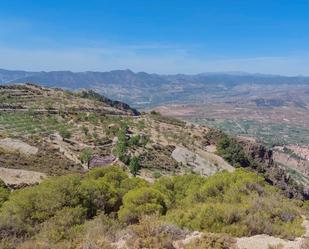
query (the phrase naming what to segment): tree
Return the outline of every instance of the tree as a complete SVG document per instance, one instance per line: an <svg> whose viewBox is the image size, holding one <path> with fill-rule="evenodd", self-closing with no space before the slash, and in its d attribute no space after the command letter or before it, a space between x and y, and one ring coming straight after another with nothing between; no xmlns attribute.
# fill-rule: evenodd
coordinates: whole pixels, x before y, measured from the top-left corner
<svg viewBox="0 0 309 249"><path fill-rule="evenodd" d="M226 135L223 135L219 140L217 146L217 151L218 155L219 155L235 167L246 167L250 166L250 161L248 157L246 155L242 147L237 141L237 140Z"/></svg>
<svg viewBox="0 0 309 249"><path fill-rule="evenodd" d="M129 165L130 172L131 172L135 177L140 169L139 158L135 156L131 158Z"/></svg>
<svg viewBox="0 0 309 249"><path fill-rule="evenodd" d="M80 155L80 159L82 162L83 163L87 163L87 167L89 168L89 164L92 157L93 152L91 148L86 148L82 150Z"/></svg>
<svg viewBox="0 0 309 249"><path fill-rule="evenodd" d="M127 156L126 158L127 148L128 144L125 131L123 130L121 130L118 134L118 140L116 145L114 149L114 153L119 159L125 163L127 163Z"/></svg>

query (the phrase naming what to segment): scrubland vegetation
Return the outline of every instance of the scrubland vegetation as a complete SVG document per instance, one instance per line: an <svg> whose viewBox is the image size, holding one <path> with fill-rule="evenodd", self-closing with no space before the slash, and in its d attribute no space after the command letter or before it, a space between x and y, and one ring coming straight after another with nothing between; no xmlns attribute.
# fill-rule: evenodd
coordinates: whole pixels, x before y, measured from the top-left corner
<svg viewBox="0 0 309 249"><path fill-rule="evenodd" d="M226 249L235 247L236 237L264 234L290 239L300 236L304 233L302 226L303 215L307 216L309 204L301 200L305 195L298 189L294 189L290 178L275 165L265 148L253 145L214 129L191 125L173 118L166 117L155 111L139 116L131 116L136 112L122 103L112 101L91 92L81 95L53 90L47 91L52 101L47 97L44 110L35 110L27 104L23 107L23 111L12 111L0 115L0 128L1 138L14 137L19 143L23 142L39 149L36 154L24 154L20 151L1 149L0 156L5 168L32 170L46 173L48 178L36 185L7 186L0 181L0 249L61 249L65 248L84 249L104 249L121 248L121 243L125 242L128 248L137 249L175 249L174 243L182 243L186 236L192 236L194 230L199 235L183 245L181 249ZM206 162L210 161L218 168L208 177L199 176L196 167L197 156L203 156ZM184 153L192 154L192 158L185 157L185 161L177 160L174 153L178 147L185 147ZM82 166L99 167L86 172ZM213 164L205 163L197 164L205 169ZM45 90L35 87L41 96ZM118 161L118 166L105 166ZM220 162L226 163L229 167L221 167ZM35 94L24 86L31 96ZM101 165L94 165L98 162L105 162Z"/></svg>
<svg viewBox="0 0 309 249"><path fill-rule="evenodd" d="M263 233L288 238L299 236L303 233L301 213L303 212L300 201L286 199L273 187L267 184L262 177L244 170L237 170L233 173L222 172L208 178L195 175L190 175L167 177L162 177L152 184L136 177L129 177L127 173L118 166L103 168L96 168L83 175L69 175L49 178L36 186L24 188L10 193L2 184L0 188L0 248L29 248L113 248L111 244L119 233L128 230L133 231L128 242L134 248L167 248L176 235L171 230L196 230L206 232L205 237L192 242L185 248L227 248L223 246L233 241L227 237L208 235L207 233L224 233L233 236L245 236ZM166 229L169 225L172 229Z"/></svg>

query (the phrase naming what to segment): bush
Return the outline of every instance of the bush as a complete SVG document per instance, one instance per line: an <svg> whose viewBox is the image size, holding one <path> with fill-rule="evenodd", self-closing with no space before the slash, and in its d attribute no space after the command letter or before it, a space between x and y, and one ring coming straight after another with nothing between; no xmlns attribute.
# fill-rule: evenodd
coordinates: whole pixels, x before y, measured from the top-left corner
<svg viewBox="0 0 309 249"><path fill-rule="evenodd" d="M165 195L175 199L171 199L173 204L168 206L167 219L172 222L180 226L195 230L218 233L222 232L237 236L247 236L261 234L261 233L289 238L300 236L303 232L301 225L300 211L297 207L296 201L290 200L282 197L275 188L265 184L263 178L259 177L255 174L244 170L236 170L234 173L222 172L216 174L200 182L187 177L187 181L192 181L197 183L191 185L187 182L182 184L183 188L175 187L175 181L167 185L169 189L165 188L165 183L158 187ZM176 176L174 180L178 180Z"/></svg>
<svg viewBox="0 0 309 249"><path fill-rule="evenodd" d="M125 130L121 130L118 134L117 139L118 137L118 140L116 145L114 149L114 154L120 159L126 156L128 143L126 136Z"/></svg>
<svg viewBox="0 0 309 249"><path fill-rule="evenodd" d="M103 178L97 179L87 179L83 180L80 187L83 201L83 205L87 208L89 217L93 217L97 212L99 210L108 213L112 212L115 208L115 206L118 206L121 200L121 196L118 195L115 189L113 189L111 185Z"/></svg>
<svg viewBox="0 0 309 249"><path fill-rule="evenodd" d="M208 234L204 234L201 238L194 239L193 241L188 244L184 246L184 249L236 249L236 244L235 246L236 241L232 238L227 235L214 234L206 233Z"/></svg>
<svg viewBox="0 0 309 249"><path fill-rule="evenodd" d="M134 158L133 156L130 160L129 167L131 173L135 176L136 176L140 169L139 158L134 156Z"/></svg>
<svg viewBox="0 0 309 249"><path fill-rule="evenodd" d="M92 149L90 148L86 148L82 150L80 154L80 159L82 163L86 163L89 169L89 163L92 157L93 153Z"/></svg>
<svg viewBox="0 0 309 249"><path fill-rule="evenodd" d="M148 182L146 180L136 177L132 177L134 178L128 178L122 181L121 184L121 189L122 187L125 193L126 193L130 191L131 190L149 186Z"/></svg>
<svg viewBox="0 0 309 249"><path fill-rule="evenodd" d="M165 199L163 195L158 191L148 187L137 189L129 191L123 198L123 205L118 213L120 220L127 223L134 223L138 222L141 216L146 215L157 214L164 215L166 212L166 208Z"/></svg>
<svg viewBox="0 0 309 249"><path fill-rule="evenodd" d="M140 135L136 135L134 136L133 136L129 139L128 144L130 146L135 146L139 145L140 139Z"/></svg>
<svg viewBox="0 0 309 249"><path fill-rule="evenodd" d="M262 233L290 239L301 236L305 230L301 227L302 220L300 207L302 202L285 198L277 189L267 184L262 177L242 169L237 169L234 173L220 172L207 178L196 175L189 175L170 177L162 177L153 184L149 184L145 180L135 177L129 178L125 171L118 166L109 167L93 169L83 176L72 175L57 177L52 177L35 186L15 191L10 194L0 210L0 247L5 249L14 248L25 239L33 239L22 244L20 248L82 248L80 246L91 248L110 248L110 243L113 238L109 233L116 233L114 229L118 229L121 221L123 225L140 222L140 225L133 226L136 242L132 241L134 248L141 246L152 248L168 248L170 239L174 237L173 233L165 232L166 225L157 225L153 222L145 221L143 217L149 215L154 215L161 220L165 220L184 228L206 232L225 233L235 236L248 236ZM200 241L192 243L192 248L203 246L207 247L209 241L219 241L211 237L207 242ZM98 230L89 230L92 223ZM93 235L85 231L93 231ZM307 206L305 202L303 209ZM109 225L112 230L108 230ZM95 232L100 238L96 237Z"/></svg>
<svg viewBox="0 0 309 249"><path fill-rule="evenodd" d="M77 207L73 208L69 207L66 207L61 210L57 212L52 218L47 221L43 223L39 233L36 237L39 240L43 240L49 243L56 243L62 240L69 239L73 239L79 233L81 229L80 225L84 223L86 219L86 209L81 207Z"/></svg>
<svg viewBox="0 0 309 249"><path fill-rule="evenodd" d="M0 208L2 207L3 203L7 200L8 200L10 194L10 190L6 187L5 183L0 179Z"/></svg>
<svg viewBox="0 0 309 249"><path fill-rule="evenodd" d="M71 137L71 133L66 126L63 125L63 127L62 125L59 129L59 133L61 136L61 137L65 139L69 139Z"/></svg>
<svg viewBox="0 0 309 249"><path fill-rule="evenodd" d="M79 192L80 178L76 176L63 176L59 177L56 177L43 181L40 185L15 191L11 194L9 200L5 202L1 210L0 223L8 229L17 232L15 233L29 232L33 232L38 224L45 221L54 215L59 210L66 206L77 206L80 202L81 197Z"/></svg>
<svg viewBox="0 0 309 249"><path fill-rule="evenodd" d="M224 134L223 134L221 138L219 140L217 144L217 151L218 155L219 155L232 165L236 167L246 167L250 166L250 160L246 155L241 145L234 139Z"/></svg>
<svg viewBox="0 0 309 249"><path fill-rule="evenodd" d="M161 177L163 175L158 171L154 172L153 173L153 178L157 179Z"/></svg>
<svg viewBox="0 0 309 249"><path fill-rule="evenodd" d="M146 216L141 218L139 224L131 225L128 229L133 232L133 236L128 239L127 244L129 248L134 249L142 249L146 248L153 249L174 249L172 242L176 239L179 232L176 228L175 231L177 234L173 234L172 226L165 225L163 222L159 221L159 217L153 216Z"/></svg>

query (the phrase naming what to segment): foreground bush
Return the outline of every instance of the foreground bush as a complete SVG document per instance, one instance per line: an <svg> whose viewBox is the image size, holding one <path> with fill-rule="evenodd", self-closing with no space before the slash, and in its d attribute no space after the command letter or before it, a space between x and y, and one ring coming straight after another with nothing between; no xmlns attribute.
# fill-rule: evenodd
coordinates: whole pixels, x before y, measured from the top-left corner
<svg viewBox="0 0 309 249"><path fill-rule="evenodd" d="M62 240L73 239L82 227L80 226L86 221L86 209L80 207L70 208L66 207L59 211L51 218L46 222L43 223L39 233L36 237L40 240L46 241L50 244L54 244Z"/></svg>
<svg viewBox="0 0 309 249"><path fill-rule="evenodd" d="M184 249L236 249L236 244L235 246L236 241L234 239L227 235L213 234L207 233L209 234L205 234L200 238L195 239L184 247Z"/></svg>
<svg viewBox="0 0 309 249"><path fill-rule="evenodd" d="M64 208L70 208L81 207L85 208L88 219L100 212L107 213L118 211L122 203L122 198L125 193L134 188L144 184L144 181L138 181L129 179L126 173L118 167L110 167L105 169L97 169L90 172L83 177L72 175L67 176L53 177L44 181L39 185L15 191L10 195L9 199L5 201L1 210L0 221L0 236L2 231L23 236L28 236L38 232L42 223L53 217L56 213Z"/></svg>
<svg viewBox="0 0 309 249"><path fill-rule="evenodd" d="M124 197L123 205L119 212L119 219L124 222L129 223L134 223L138 222L140 217L144 215L149 215L153 214L164 215L166 212L166 205L164 200L164 196L158 191L154 189L147 187L149 188L142 188L131 191L127 193Z"/></svg>
<svg viewBox="0 0 309 249"><path fill-rule="evenodd" d="M79 188L81 179L77 176L62 176L60 177L56 177L42 182L40 185L15 191L11 194L9 200L4 203L1 211L0 224L6 229L18 234L35 232L37 227L35 226L50 218L58 211L65 207L73 207L79 205L81 202L81 198Z"/></svg>
<svg viewBox="0 0 309 249"><path fill-rule="evenodd" d="M239 168L233 173L221 172L207 178L195 175L191 175L168 177L162 177L152 185L141 179L135 177L129 178L125 171L118 167L111 167L94 169L84 175L71 175L51 178L44 181L39 185L15 191L11 193L5 188L5 193L0 211L0 248L9 249L16 248L18 244L24 248L112 248L111 244L116 240L116 236L120 230L124 231L128 227L134 234L131 240L132 248L169 248L171 239L175 240L174 236L164 223L174 224L183 229L195 230L214 233L226 233L233 236L250 236L262 233L287 238L292 238L302 235L303 231L300 205L303 204L304 210L307 205L295 200L285 198L277 189L267 184L264 179L256 174ZM194 242L193 246L208 246L208 241L217 241L215 237L204 241ZM163 225L144 219L149 215L155 215Z"/></svg>
<svg viewBox="0 0 309 249"><path fill-rule="evenodd" d="M167 213L167 219L181 227L185 227L190 229L216 233L227 233L236 236L248 236L258 234L267 234L289 238L299 236L303 233L303 229L301 225L302 221L297 201L291 200L284 197L274 188L270 186L260 177L253 173L242 170L236 170L234 173L222 172L200 181L199 177L188 179L192 184L183 184L185 188L177 186L178 179L169 184L169 189L160 187L162 192L168 196L178 196L182 199L171 200L173 208L169 209Z"/></svg>
<svg viewBox="0 0 309 249"><path fill-rule="evenodd" d="M128 247L134 249L142 249L146 248L151 249L174 249L173 245L173 241L184 238L185 233L176 227L169 225L165 224L159 220L159 217L155 216L143 216L138 224L129 226L128 229L132 234L130 238L128 239L127 244Z"/></svg>

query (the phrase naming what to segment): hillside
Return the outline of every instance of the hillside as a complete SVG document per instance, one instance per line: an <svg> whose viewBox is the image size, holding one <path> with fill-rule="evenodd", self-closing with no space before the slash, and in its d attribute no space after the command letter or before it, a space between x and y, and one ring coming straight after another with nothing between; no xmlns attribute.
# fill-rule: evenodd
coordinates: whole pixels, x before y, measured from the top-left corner
<svg viewBox="0 0 309 249"><path fill-rule="evenodd" d="M308 120L309 114L309 77L299 76L291 77L276 75L252 74L238 72L230 73L208 73L193 75L186 75L182 74L170 75L151 74L142 72L136 73L129 70L116 70L108 72L72 72L68 71L34 72L0 70L0 82L4 83L13 82L33 82L50 87L59 87L72 90L83 89L91 89L110 98L127 103L140 110L147 110L156 109L166 115L217 128L234 135L248 136L254 138L270 147L277 146L291 146L300 145L302 150L309 144L309 138Z"/></svg>
<svg viewBox="0 0 309 249"><path fill-rule="evenodd" d="M197 248L217 243L219 248L240 246L254 235L275 236L278 241L288 243L286 239L300 238L291 242L298 245L306 242L301 236L305 233L302 224L306 215L306 200L308 196L308 183L306 178L295 177L274 161L272 151L247 138L230 136L218 130L202 125L196 125L165 116L157 112L141 113L127 105L107 98L89 90L73 92L43 87L31 84L1 85L0 128L0 178L3 182L0 187L0 248L6 248L128 248ZM154 222L151 215L159 215L159 222ZM230 234L222 237L221 233Z"/></svg>

